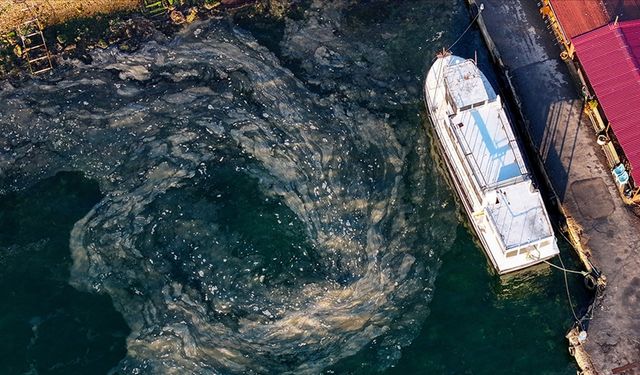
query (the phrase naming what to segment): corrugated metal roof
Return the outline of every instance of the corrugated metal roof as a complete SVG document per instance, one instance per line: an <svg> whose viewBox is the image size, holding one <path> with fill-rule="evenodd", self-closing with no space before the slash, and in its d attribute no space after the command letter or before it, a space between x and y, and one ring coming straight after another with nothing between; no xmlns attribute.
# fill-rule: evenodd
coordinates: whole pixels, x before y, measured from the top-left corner
<svg viewBox="0 0 640 375"><path fill-rule="evenodd" d="M620 21L633 20L640 18L640 0L550 0L550 4L554 11L566 38L570 39L590 31L614 21L617 17Z"/></svg>
<svg viewBox="0 0 640 375"><path fill-rule="evenodd" d="M607 25L572 39L581 64L623 151L631 166L631 174L636 185L640 187L640 20L633 20Z"/></svg>
<svg viewBox="0 0 640 375"><path fill-rule="evenodd" d="M579 0L551 0L550 4L561 26L566 38L572 39L576 36L585 33L608 23L610 19L604 4L602 0L591 0L587 1Z"/></svg>

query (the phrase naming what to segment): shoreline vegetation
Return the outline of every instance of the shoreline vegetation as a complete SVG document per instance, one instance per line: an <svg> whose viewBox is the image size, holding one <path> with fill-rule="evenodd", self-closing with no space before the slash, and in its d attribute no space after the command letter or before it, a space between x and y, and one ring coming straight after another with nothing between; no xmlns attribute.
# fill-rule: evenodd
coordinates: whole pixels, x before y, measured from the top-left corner
<svg viewBox="0 0 640 375"><path fill-rule="evenodd" d="M36 19L41 30L54 67L61 65L65 59L77 59L85 63L91 63L89 51L96 48L104 49L115 45L121 51L134 52L157 31L170 35L180 30L181 26L201 19L231 17L238 15L249 18L253 16L276 19L282 19L293 6L290 0L109 0L92 0L80 3L73 0L0 0L0 80L12 78L24 78L29 76L29 63L26 57L26 51L20 40L19 29L27 22Z"/></svg>

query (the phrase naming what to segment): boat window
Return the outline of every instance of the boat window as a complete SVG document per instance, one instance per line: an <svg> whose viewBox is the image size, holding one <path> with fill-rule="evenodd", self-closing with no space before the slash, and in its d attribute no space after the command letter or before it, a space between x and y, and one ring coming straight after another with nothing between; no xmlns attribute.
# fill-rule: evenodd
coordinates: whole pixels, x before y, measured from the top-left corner
<svg viewBox="0 0 640 375"><path fill-rule="evenodd" d="M474 108L477 108L482 106L486 104L486 101L482 101L480 102L474 103L461 107L460 110L461 112L464 111Z"/></svg>
<svg viewBox="0 0 640 375"><path fill-rule="evenodd" d="M506 256L507 258L515 256L518 254L518 250L513 250L508 252L507 251Z"/></svg>
<svg viewBox="0 0 640 375"><path fill-rule="evenodd" d="M521 254L526 254L531 251L535 249L533 246L527 246L529 247L521 248L519 252Z"/></svg>

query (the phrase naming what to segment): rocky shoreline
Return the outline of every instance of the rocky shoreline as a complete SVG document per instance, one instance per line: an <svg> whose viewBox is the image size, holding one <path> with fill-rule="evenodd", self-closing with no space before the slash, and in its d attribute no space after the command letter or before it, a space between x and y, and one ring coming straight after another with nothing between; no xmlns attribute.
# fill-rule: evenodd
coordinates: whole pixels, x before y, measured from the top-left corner
<svg viewBox="0 0 640 375"><path fill-rule="evenodd" d="M251 19L256 17L274 20L281 19L289 12L295 11L298 1L264 0L208 0L206 1L181 1L182 5L176 2L159 15L152 16L139 9L135 1L133 9L129 4L113 5L101 11L100 4L94 4L96 9L84 7L81 13L73 13L65 18L52 11L56 16L52 18L47 12L48 8L39 6L35 1L33 16L40 18L46 44L51 54L54 66L63 66L68 60L79 60L85 63L91 63L91 50L104 49L114 46L123 52L134 52L148 41L162 36L170 37L180 31L184 26L197 20L229 18L242 18ZM0 32L0 79L25 79L28 74L27 64L15 28L20 27L21 20L15 20L16 26L11 29L8 24L4 26L7 30ZM20 5L7 5L8 9L18 9Z"/></svg>

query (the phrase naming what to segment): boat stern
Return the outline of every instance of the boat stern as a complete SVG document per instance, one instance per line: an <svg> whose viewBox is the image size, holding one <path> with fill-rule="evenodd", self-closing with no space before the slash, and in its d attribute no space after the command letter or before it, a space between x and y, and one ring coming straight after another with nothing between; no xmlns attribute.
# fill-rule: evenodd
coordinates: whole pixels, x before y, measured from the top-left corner
<svg viewBox="0 0 640 375"><path fill-rule="evenodd" d="M559 250L555 236L551 236L534 243L504 252L500 256L496 257L495 267L500 275L520 270L548 260L559 254Z"/></svg>

